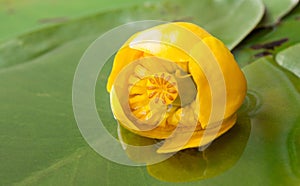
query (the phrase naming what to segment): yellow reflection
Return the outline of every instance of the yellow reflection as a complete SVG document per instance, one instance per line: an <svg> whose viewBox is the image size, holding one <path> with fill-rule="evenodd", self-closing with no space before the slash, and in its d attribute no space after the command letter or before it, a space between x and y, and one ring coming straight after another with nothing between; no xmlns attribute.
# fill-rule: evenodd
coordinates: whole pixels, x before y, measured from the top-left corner
<svg viewBox="0 0 300 186"><path fill-rule="evenodd" d="M250 120L247 116L241 115L237 118L237 123L226 133L211 143L208 147L200 149L196 148L190 148L178 152L173 156L157 164L151 164L151 163L167 154L160 154L156 152L159 146L154 146L146 152L137 148L131 148L131 146L126 146L126 144L141 146L151 145L157 143L158 141L153 139L139 136L121 127L120 128L119 138L125 145L125 150L129 158L140 163L148 163L147 169L150 175L162 181L175 182L184 182L207 179L218 175L224 172L234 166L240 158L245 148L250 134L251 128Z"/></svg>

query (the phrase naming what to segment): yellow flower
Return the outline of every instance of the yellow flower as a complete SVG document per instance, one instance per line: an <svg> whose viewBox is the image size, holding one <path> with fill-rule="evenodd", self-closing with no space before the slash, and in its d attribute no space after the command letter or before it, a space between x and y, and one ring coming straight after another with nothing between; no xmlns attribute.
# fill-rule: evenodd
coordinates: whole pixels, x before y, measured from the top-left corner
<svg viewBox="0 0 300 186"><path fill-rule="evenodd" d="M159 25L135 34L124 44L115 56L113 67L107 83L107 89L111 96L111 105L114 115L122 126L139 135L157 139L164 139L164 144L156 151L160 153L173 152L187 148L200 147L208 144L231 128L236 122L236 112L244 100L246 92L246 81L233 56L223 43L198 26L190 23L182 22L177 22ZM214 105L214 100L219 100L221 105ZM214 114L223 110L222 115Z"/></svg>

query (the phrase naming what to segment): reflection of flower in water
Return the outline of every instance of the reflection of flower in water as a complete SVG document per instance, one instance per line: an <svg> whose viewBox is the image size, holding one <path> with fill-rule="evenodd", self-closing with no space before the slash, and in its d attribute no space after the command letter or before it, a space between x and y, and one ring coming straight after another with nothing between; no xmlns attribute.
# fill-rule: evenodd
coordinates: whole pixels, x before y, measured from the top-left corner
<svg viewBox="0 0 300 186"><path fill-rule="evenodd" d="M138 150L130 146L126 146L125 150L130 159L134 161L148 163L147 169L150 175L162 181L175 182L184 182L207 179L218 175L232 168L238 161L242 155L248 141L251 129L251 125L249 117L247 116L246 113L239 114L236 125L232 127L232 129L213 142L209 147L202 151L198 151L196 148L183 150L177 153L168 159L156 164L150 163L153 161L164 155L156 153L157 148L147 149L149 151ZM157 142L153 139L147 138L136 135L121 127L120 126L119 138L123 143L138 146L150 145Z"/></svg>
<svg viewBox="0 0 300 186"><path fill-rule="evenodd" d="M189 23L172 23L157 26L139 33L131 37L117 53L114 61L113 68L108 81L107 88L111 93L111 102L113 113L121 125L133 132L142 136L158 139L166 139L164 143L158 150L159 153L163 153L174 152L183 149L202 146L207 144L230 129L234 124L236 120L236 111L240 106L244 100L246 89L246 81L242 73L229 50L224 45L224 44L199 27ZM209 73L213 76L219 70L211 67L213 67L213 63L217 63L225 83L226 92L220 90L220 92L211 92L211 85L201 67L202 64L207 67ZM217 99L225 97L226 101L224 114L220 117L210 118L213 109L212 102L212 95L217 96ZM176 47L183 43L192 51L199 48L204 50L196 50L196 53L202 55L202 61L197 61L188 54ZM209 54L213 55L214 59L210 60L205 58ZM184 139L188 139L184 145L178 145ZM215 78L215 87L221 79ZM191 35L198 39L191 39ZM219 129L220 122L222 124Z"/></svg>

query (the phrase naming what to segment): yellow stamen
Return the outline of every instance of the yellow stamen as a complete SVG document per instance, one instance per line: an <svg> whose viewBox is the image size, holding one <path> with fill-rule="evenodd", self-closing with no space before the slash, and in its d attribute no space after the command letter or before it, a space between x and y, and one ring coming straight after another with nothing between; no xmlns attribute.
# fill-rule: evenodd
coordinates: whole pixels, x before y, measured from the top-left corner
<svg viewBox="0 0 300 186"><path fill-rule="evenodd" d="M177 97L178 95L178 91L176 79L171 75L165 72L161 73L156 73L156 74L149 77L146 85L147 89L148 98L155 101L155 103L159 103L160 100L162 104L167 105L171 104Z"/></svg>

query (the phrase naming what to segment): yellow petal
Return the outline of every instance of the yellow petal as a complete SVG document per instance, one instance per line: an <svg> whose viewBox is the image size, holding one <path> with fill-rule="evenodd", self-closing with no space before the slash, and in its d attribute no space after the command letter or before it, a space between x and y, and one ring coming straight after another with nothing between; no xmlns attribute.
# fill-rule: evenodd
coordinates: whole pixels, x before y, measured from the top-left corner
<svg viewBox="0 0 300 186"><path fill-rule="evenodd" d="M190 60L190 56L186 53L180 48L177 46L186 46L185 50L189 50L189 45L192 47L195 43L201 41L201 39L205 38L211 35L203 29L193 24L189 23L179 22L164 24L146 30L142 32L137 33L126 42L125 45L129 45L131 48L145 52L155 56L167 59L174 62L186 62ZM194 39L196 35L199 39Z"/></svg>
<svg viewBox="0 0 300 186"><path fill-rule="evenodd" d="M227 94L226 103L227 108L226 109L226 113L224 118L226 118L234 113L241 105L242 104L246 94L247 86L246 80L244 75L240 69L234 58L234 57L224 44L219 40L213 37L208 37L203 40L203 41L212 51L220 66L225 80Z"/></svg>
<svg viewBox="0 0 300 186"><path fill-rule="evenodd" d="M132 49L127 46L120 49L116 55L114 61L111 73L108 79L107 86L107 91L110 92L114 82L117 76L124 67L130 63L134 62L134 61L144 55L142 51Z"/></svg>
<svg viewBox="0 0 300 186"><path fill-rule="evenodd" d="M198 130L194 132L187 132L177 133L171 137L165 140L164 144L156 151L159 153L167 153L176 152L183 149L199 147L207 145L230 129L235 123L237 118L236 114L233 115L233 116L227 119L222 122L220 127L219 129L219 124L217 124L218 127L209 128L204 130ZM183 139L188 139L187 141L183 141Z"/></svg>

